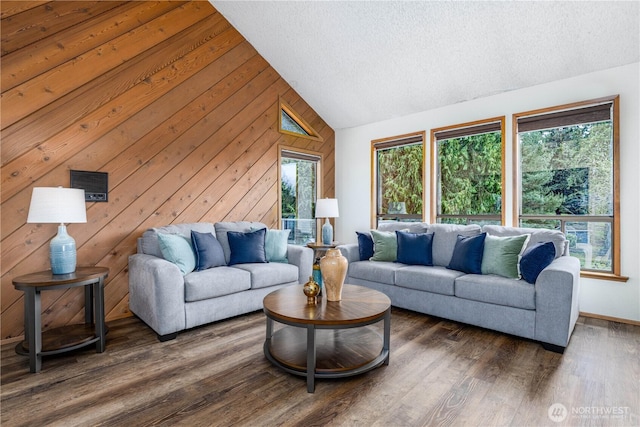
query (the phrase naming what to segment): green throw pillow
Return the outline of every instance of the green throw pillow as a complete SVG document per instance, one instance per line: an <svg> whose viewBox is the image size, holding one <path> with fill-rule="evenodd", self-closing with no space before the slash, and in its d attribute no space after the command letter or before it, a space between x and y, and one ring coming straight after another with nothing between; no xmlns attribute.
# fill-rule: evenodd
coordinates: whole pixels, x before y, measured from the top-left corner
<svg viewBox="0 0 640 427"><path fill-rule="evenodd" d="M183 275L190 273L195 269L196 264L196 260L194 251L189 240L183 236L174 234L158 233L157 235L161 252L164 258L178 266Z"/></svg>
<svg viewBox="0 0 640 427"><path fill-rule="evenodd" d="M291 230L282 230L268 229L265 238L265 249L267 261L272 262L288 263L287 252L288 238Z"/></svg>
<svg viewBox="0 0 640 427"><path fill-rule="evenodd" d="M518 236L512 236L502 237L487 235L484 244L484 250L481 268L482 274L494 274L509 278L519 279L520 275L518 266L519 258L527 244L530 237L529 233Z"/></svg>
<svg viewBox="0 0 640 427"><path fill-rule="evenodd" d="M387 261L392 262L396 261L397 255L397 239L395 231L391 232L386 232L375 230L371 230L371 234L374 242L374 255L369 259L372 261Z"/></svg>

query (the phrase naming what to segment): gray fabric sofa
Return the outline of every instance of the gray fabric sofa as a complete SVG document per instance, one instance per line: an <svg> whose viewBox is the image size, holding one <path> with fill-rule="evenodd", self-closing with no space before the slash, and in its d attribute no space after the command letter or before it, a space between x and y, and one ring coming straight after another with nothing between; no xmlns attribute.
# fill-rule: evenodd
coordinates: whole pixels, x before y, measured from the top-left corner
<svg viewBox="0 0 640 427"><path fill-rule="evenodd" d="M227 265L194 272L184 275L175 264L164 259L158 241L157 233L178 234L190 239L192 230L202 233L213 233L221 245L227 264L230 258L230 250L227 231L245 232L266 227L262 222L236 222L200 223L177 224L146 230L138 240L137 253L129 257L129 306L131 311L156 332L160 342L175 338L180 331L234 316L262 309L263 298L269 293L284 286L306 282L312 273L313 251L307 247L287 245L287 263L274 262Z"/></svg>
<svg viewBox="0 0 640 427"><path fill-rule="evenodd" d="M547 349L562 353L567 345L579 314L578 304L580 269L579 260L568 255L568 243L561 232L553 230L470 225L466 226L418 223L392 223L380 225L379 230L407 230L414 233L433 232L433 266L409 265L392 262L360 260L358 243L338 247L349 262L346 283L366 286L380 291L388 295L394 306L498 331L538 341ZM534 285L520 279L507 278L492 274L468 274L446 268L452 256L458 234L463 235L474 235L483 232L495 236L530 235L527 245L552 241L556 250L556 257L538 276Z"/></svg>

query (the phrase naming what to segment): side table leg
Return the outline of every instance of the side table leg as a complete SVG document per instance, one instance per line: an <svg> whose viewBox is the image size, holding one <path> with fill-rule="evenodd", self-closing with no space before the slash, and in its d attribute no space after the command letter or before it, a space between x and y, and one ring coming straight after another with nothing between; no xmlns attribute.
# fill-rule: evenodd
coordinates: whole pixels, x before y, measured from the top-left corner
<svg viewBox="0 0 640 427"><path fill-rule="evenodd" d="M315 390L315 381L316 359L315 329L315 325L308 325L307 328L307 389L308 393L313 393Z"/></svg>
<svg viewBox="0 0 640 427"><path fill-rule="evenodd" d="M84 286L84 290L85 302L84 306L85 320L85 324L89 324L94 323L94 301L95 303L94 294L94 285Z"/></svg>
<svg viewBox="0 0 640 427"><path fill-rule="evenodd" d="M104 280L102 277L98 282L92 285L94 288L93 292L95 300L95 332L99 339L96 344L96 350L99 354L105 351L106 343L106 331L104 307ZM86 306L84 310L88 310Z"/></svg>
<svg viewBox="0 0 640 427"><path fill-rule="evenodd" d="M41 368L42 334L41 336L41 305L40 292L30 288L25 291L25 318L28 322L25 326L25 332L27 335L29 350L29 357L30 373L40 372Z"/></svg>

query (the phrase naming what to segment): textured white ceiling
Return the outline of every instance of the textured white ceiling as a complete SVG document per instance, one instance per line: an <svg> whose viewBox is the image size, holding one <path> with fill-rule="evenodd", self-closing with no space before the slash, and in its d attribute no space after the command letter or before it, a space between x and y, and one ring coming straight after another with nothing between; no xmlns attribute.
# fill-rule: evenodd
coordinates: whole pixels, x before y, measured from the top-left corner
<svg viewBox="0 0 640 427"><path fill-rule="evenodd" d="M636 1L561 1L530 2L422 1L210 1L332 128L339 129L357 126L503 92L640 61L640 2Z"/></svg>

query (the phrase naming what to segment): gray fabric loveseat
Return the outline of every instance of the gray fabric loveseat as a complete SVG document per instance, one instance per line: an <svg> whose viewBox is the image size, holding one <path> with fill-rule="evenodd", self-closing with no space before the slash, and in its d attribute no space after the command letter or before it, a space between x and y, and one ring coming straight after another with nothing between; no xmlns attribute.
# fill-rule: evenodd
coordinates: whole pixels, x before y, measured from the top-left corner
<svg viewBox="0 0 640 427"><path fill-rule="evenodd" d="M137 253L129 257L129 309L156 332L160 342L175 338L180 331L234 316L262 309L263 298L272 291L288 285L306 282L312 273L313 252L310 248L286 244L286 235L280 230L267 230L264 224L257 222L219 222L178 224L149 229L138 240ZM267 261L269 250L275 247L274 251L282 251L277 262ZM249 249L249 255L239 249L233 254L234 244L230 245L230 232L234 233L235 248ZM280 240L280 244L270 244L271 235ZM265 257L257 262L252 256ZM264 247L253 243L261 241Z"/></svg>
<svg viewBox="0 0 640 427"><path fill-rule="evenodd" d="M578 306L580 267L578 258L568 256L568 242L561 232L553 230L471 225L467 226L418 223L389 223L380 225L379 231L403 230L406 235L432 233L431 242L432 265L410 265L399 262L367 260L366 246L359 235L359 244L347 244L339 247L349 264L346 282L370 287L388 295L394 306L494 330L538 341L547 349L562 353L568 343L579 313ZM482 271L470 274L450 268L454 260L458 240L468 240L464 236L479 240L481 234L485 240ZM488 249L495 248L494 243L514 238L508 236L522 236L520 252L510 257L518 268L515 278L491 274L490 265L496 263L496 254ZM528 253L538 252L542 246L552 251L547 264L530 284L519 276L520 260L527 261L531 258ZM490 274L482 274L486 263ZM399 242L396 251L399 257L401 249Z"/></svg>

